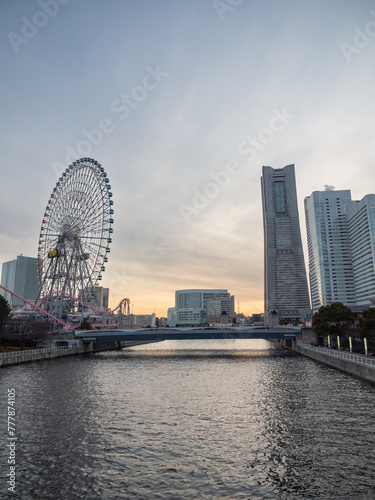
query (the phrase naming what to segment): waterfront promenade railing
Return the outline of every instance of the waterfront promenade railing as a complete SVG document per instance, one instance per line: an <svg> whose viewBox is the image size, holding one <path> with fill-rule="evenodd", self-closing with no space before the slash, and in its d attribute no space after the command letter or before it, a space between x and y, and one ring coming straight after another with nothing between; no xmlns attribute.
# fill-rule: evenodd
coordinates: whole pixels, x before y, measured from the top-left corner
<svg viewBox="0 0 375 500"><path fill-rule="evenodd" d="M81 352L81 349L78 347L70 347L65 346L61 347L42 348L29 350L24 350L0 353L0 366L4 366L14 364L43 359L47 359L57 357L68 355L77 354Z"/></svg>
<svg viewBox="0 0 375 500"><path fill-rule="evenodd" d="M375 367L375 358L370 357L365 355L351 353L340 350L333 349L316 346L307 345L301 343L298 347L315 351L331 356L347 360L358 364L370 366Z"/></svg>

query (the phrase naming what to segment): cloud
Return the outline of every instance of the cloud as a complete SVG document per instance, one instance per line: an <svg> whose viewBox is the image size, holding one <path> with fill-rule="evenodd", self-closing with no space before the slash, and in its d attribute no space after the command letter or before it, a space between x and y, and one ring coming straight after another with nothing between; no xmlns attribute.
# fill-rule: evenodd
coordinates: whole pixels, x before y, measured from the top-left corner
<svg viewBox="0 0 375 500"><path fill-rule="evenodd" d="M221 22L210 2L149 2L101 2L70 2L16 55L5 37L7 32L18 30L22 16L32 16L36 6L25 0L9 4L0 17L1 33L6 33L0 51L3 63L2 120L2 175L0 260L6 262L20 253L34 257L44 208L57 179L52 162L65 163L67 145L74 148L83 137L82 130L93 130L106 117L116 126L90 154L104 165L112 186L115 214L113 245L102 283L111 286L113 301L129 295L138 313L156 311L161 316L174 302L174 289L187 287L227 287L248 313L260 311L263 298L263 237L260 180L262 164L278 168L295 163L301 225L304 234L303 198L326 184L353 191L353 199L375 191L373 176L375 105L373 95L375 41L369 45L348 65L338 45L353 34L353 25L364 26L369 20L373 2L365 0L359 5L346 0L307 2L243 2ZM182 204L192 205L193 189L202 190L212 179L209 173L222 171L230 161L238 161L243 170L186 224L178 208ZM143 81L146 67L158 65L170 75L122 121L111 109L111 103ZM274 109L284 108L297 117L249 162L237 152L239 142L268 126Z"/></svg>

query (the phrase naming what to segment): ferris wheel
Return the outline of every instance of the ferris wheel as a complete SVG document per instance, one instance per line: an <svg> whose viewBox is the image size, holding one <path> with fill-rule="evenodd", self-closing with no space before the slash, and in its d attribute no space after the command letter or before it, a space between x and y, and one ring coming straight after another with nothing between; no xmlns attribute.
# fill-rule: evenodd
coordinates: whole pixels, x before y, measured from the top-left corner
<svg viewBox="0 0 375 500"><path fill-rule="evenodd" d="M106 172L98 162L90 158L83 158L72 163L62 174L53 190L46 207L41 227L38 248L38 275L40 290L38 300L42 300L44 309L60 319L69 312L77 312L77 297L82 302L89 302L95 298L95 286L99 285L108 257L113 230L113 204L111 188Z"/></svg>

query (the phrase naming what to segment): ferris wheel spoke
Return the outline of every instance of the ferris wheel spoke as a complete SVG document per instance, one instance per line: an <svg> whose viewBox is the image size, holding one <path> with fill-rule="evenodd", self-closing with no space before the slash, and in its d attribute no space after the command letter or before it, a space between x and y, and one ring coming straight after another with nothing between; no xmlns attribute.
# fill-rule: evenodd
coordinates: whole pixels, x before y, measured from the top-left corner
<svg viewBox="0 0 375 500"><path fill-rule="evenodd" d="M97 198L98 199L92 198L91 198L89 203L87 205L82 213L82 217L89 220L94 220L98 218L102 215L101 212L102 203L101 199Z"/></svg>
<svg viewBox="0 0 375 500"><path fill-rule="evenodd" d="M95 236L83 235L79 237L81 238L79 239L83 240L87 239L95 241L96 240L101 240L104 238L101 236Z"/></svg>

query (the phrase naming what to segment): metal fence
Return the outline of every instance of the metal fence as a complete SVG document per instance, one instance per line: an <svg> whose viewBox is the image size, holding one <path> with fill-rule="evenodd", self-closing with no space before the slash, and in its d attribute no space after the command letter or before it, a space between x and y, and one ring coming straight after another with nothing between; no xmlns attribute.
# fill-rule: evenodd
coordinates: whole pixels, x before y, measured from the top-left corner
<svg viewBox="0 0 375 500"><path fill-rule="evenodd" d="M375 367L375 359L364 355L353 354L351 353L334 349L324 348L325 347L310 346L303 344L299 344L299 347L306 349L315 351L331 356L351 361L362 365L366 365L370 366Z"/></svg>

